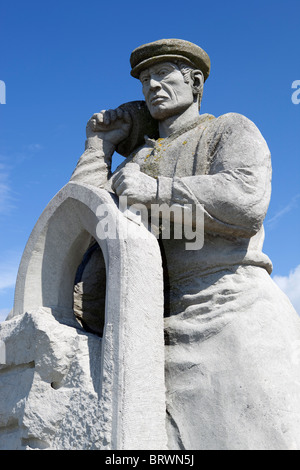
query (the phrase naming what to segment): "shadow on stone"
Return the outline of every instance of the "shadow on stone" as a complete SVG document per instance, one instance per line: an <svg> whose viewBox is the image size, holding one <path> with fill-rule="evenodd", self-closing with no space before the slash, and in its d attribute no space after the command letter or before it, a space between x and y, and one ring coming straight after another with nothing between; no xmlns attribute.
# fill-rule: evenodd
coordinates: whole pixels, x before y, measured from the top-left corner
<svg viewBox="0 0 300 470"><path fill-rule="evenodd" d="M73 307L75 316L86 331L94 333L102 337L105 320L105 304L106 282L106 273L105 262L102 251L97 242L93 239L78 268L75 279L74 292L74 302Z"/></svg>

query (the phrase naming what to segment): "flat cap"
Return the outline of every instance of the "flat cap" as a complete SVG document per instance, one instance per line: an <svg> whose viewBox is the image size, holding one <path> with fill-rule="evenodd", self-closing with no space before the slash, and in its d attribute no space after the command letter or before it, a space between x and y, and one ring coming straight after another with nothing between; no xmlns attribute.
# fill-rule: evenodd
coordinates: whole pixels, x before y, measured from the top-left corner
<svg viewBox="0 0 300 470"><path fill-rule="evenodd" d="M132 68L131 75L136 78L139 78L139 75L142 70L159 61L167 61L173 59L180 60L202 71L205 81L208 77L210 72L210 59L207 53L200 47L188 41L177 39L163 39L140 46L131 53L130 62Z"/></svg>

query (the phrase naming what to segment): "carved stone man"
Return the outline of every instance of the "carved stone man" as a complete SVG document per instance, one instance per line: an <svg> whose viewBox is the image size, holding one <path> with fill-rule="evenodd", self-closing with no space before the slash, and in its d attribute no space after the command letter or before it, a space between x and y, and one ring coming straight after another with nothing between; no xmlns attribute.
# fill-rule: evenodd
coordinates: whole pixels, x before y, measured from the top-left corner
<svg viewBox="0 0 300 470"><path fill-rule="evenodd" d="M168 39L144 45L134 50L131 56L132 76L141 81L147 107L158 126L158 139L146 138L142 145L134 150L112 176L110 172L111 157L119 144L130 137L137 116L125 106L94 115L88 123L86 150L72 175L72 179L112 190L119 196L127 196L129 203L142 203L149 207L154 203L201 205L204 209L205 242L201 250L186 250L185 241L173 238L160 240L165 277L165 344L167 429L170 449L283 449L300 447L300 376L294 349L299 347L300 331L299 318L288 300L271 279L272 263L262 251L264 235L263 223L269 203L271 191L271 166L268 146L256 126L244 116L230 112L217 118L210 115L199 115L203 86L210 72L210 58L201 48L187 41ZM132 163L136 163L141 171L133 170Z"/></svg>

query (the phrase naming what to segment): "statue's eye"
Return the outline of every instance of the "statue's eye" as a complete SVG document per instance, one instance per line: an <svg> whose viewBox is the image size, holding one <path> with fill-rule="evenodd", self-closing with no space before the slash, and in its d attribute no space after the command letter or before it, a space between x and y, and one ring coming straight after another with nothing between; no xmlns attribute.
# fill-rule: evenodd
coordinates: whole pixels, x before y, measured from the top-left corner
<svg viewBox="0 0 300 470"><path fill-rule="evenodd" d="M164 68L160 70L159 73L160 76L165 76L169 74L170 72L168 69Z"/></svg>
<svg viewBox="0 0 300 470"><path fill-rule="evenodd" d="M147 76L146 76L142 78L141 81L143 85L145 85L149 83L150 78Z"/></svg>

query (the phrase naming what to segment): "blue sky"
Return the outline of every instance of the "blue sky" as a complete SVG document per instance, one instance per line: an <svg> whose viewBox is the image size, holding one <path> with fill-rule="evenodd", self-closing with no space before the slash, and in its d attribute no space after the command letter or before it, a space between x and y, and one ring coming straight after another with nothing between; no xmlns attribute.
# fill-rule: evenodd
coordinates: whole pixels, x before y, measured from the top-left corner
<svg viewBox="0 0 300 470"><path fill-rule="evenodd" d="M273 188L271 204L265 223L266 237L264 250L272 259L274 265L273 278L289 296L300 314L300 250L299 246L300 216L300 106L292 103L292 83L300 78L300 0L276 1L254 0L250 2L224 1L189 3L168 0L148 2L124 1L107 2L91 0L87 2L65 0L47 2L29 1L0 2L0 42L1 46L0 79L6 83L6 103L0 105L0 320L4 319L13 304L14 286L18 264L30 233L39 216L49 201L68 181L79 157L84 149L86 122L94 112L115 107L125 102L142 98L140 83L130 76L129 55L135 47L154 40L173 37L189 40L203 47L210 56L212 64L211 75L206 84L201 112L218 116L227 112L239 112L254 121L267 141L272 154L273 170Z"/></svg>

